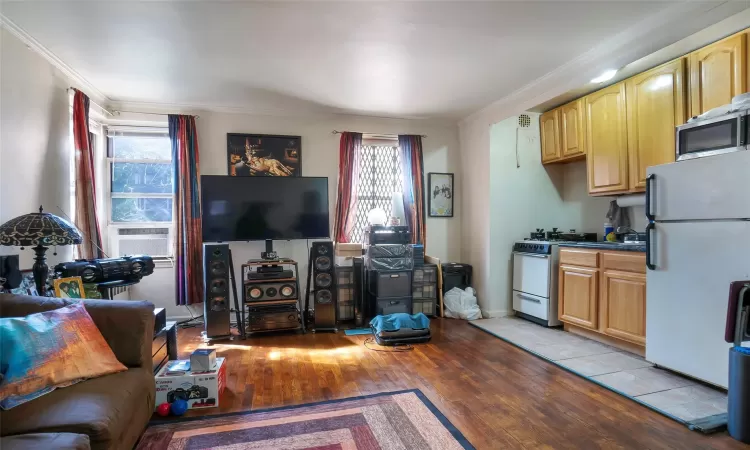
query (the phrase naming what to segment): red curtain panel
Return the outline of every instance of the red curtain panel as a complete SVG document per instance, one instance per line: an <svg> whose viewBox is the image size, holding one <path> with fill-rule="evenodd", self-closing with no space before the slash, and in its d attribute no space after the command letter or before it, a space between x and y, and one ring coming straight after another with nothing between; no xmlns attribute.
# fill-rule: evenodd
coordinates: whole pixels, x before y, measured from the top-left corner
<svg viewBox="0 0 750 450"><path fill-rule="evenodd" d="M174 208L176 277L175 296L177 305L187 305L203 302L202 231L201 222L199 152L197 131L194 116L169 115L169 133L172 149Z"/></svg>
<svg viewBox="0 0 750 450"><path fill-rule="evenodd" d="M356 181L359 177L359 160L361 151L362 139L362 133L342 132L340 139L340 150L337 199L334 221L334 242L346 243L350 242L356 216L356 204L357 190Z"/></svg>
<svg viewBox="0 0 750 450"><path fill-rule="evenodd" d="M84 236L83 241L78 247L78 254L80 258L90 259L103 257L102 250L102 236L97 218L96 193L96 186L94 172L94 160L93 149L90 141L89 120L89 109L90 101L88 97L79 90L75 90L73 109L73 130L75 158L75 173L76 199L75 224Z"/></svg>
<svg viewBox="0 0 750 450"><path fill-rule="evenodd" d="M399 135L399 148L401 152L401 160L402 166L404 209L406 221L411 233L412 243L424 245L426 250L426 235L424 189L424 177L422 143L420 135Z"/></svg>

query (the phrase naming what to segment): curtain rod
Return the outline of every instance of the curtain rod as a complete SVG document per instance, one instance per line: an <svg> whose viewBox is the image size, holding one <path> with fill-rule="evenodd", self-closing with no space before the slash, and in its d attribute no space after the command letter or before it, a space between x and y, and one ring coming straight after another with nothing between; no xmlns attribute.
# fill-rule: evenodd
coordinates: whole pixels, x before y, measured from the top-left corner
<svg viewBox="0 0 750 450"><path fill-rule="evenodd" d="M102 106L90 99L89 98L90 103L94 105L102 110L111 116L119 115L124 112L127 113L139 114L154 115L168 116L170 114L147 112L128 111L122 110L114 110L114 112L111 112ZM73 90L77 90L77 88L70 86L67 91ZM197 119L201 117L197 115L193 115Z"/></svg>
<svg viewBox="0 0 750 450"><path fill-rule="evenodd" d="M162 113L146 112L131 111L125 110L115 110L113 111L117 114L115 115L120 115L120 113L125 113L142 114L151 115L168 116L169 114ZM195 115L191 117L193 117L197 119L201 117L199 115Z"/></svg>
<svg viewBox="0 0 750 450"><path fill-rule="evenodd" d="M366 135L378 136L392 138L396 138L399 136L394 134L373 133L366 133L362 132L361 134ZM341 134L342 132L337 130L333 130L331 134ZM425 138L429 137L426 135L420 135L420 137Z"/></svg>
<svg viewBox="0 0 750 450"><path fill-rule="evenodd" d="M90 99L89 100L90 104L92 104L111 116L114 116L114 114L102 106ZM66 90L66 91L77 90L77 89L71 86L67 89Z"/></svg>

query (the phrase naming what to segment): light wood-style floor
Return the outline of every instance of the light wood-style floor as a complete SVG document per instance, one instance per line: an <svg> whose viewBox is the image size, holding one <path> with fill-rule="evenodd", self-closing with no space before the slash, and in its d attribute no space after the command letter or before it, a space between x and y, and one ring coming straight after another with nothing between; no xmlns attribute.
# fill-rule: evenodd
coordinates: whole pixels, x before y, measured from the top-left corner
<svg viewBox="0 0 750 450"><path fill-rule="evenodd" d="M433 340L429 343L417 345L412 352L388 353L366 349L364 343L367 336L349 336L339 333L257 335L244 341L238 340L215 344L218 354L228 359L228 385L218 408L187 412L193 416L268 408L414 388L419 388L478 449L547 448L635 448L640 449L683 448L746 448L725 433L704 436L623 397L570 373L460 321L448 319L434 319L432 323ZM199 328L179 329L178 342L180 357L187 358L194 349L203 346Z"/></svg>

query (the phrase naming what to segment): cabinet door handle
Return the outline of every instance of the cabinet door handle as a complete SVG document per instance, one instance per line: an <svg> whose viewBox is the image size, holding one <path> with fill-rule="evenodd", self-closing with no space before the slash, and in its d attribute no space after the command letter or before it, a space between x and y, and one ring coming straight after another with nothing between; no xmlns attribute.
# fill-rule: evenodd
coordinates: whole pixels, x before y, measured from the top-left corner
<svg viewBox="0 0 750 450"><path fill-rule="evenodd" d="M651 245L652 247L651 231L655 229L655 222L649 222L646 228L646 265L649 270L656 270L656 266L652 263L652 256Z"/></svg>
<svg viewBox="0 0 750 450"><path fill-rule="evenodd" d="M532 297L522 294L518 293L520 294L517 294L519 298L536 303L541 304L541 300L536 298Z"/></svg>
<svg viewBox="0 0 750 450"><path fill-rule="evenodd" d="M645 206L645 214L648 220L652 223L655 219L655 216L653 212L651 207L652 203L651 198L654 193L655 195L655 174L649 174L646 178L646 183Z"/></svg>

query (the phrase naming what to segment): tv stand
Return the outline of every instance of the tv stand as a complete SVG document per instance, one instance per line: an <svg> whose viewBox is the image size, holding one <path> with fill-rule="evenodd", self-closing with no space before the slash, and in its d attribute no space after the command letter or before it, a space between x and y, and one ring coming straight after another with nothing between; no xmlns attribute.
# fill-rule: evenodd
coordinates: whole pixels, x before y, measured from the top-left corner
<svg viewBox="0 0 750 450"><path fill-rule="evenodd" d="M273 240L269 239L265 239L265 252L262 252L261 255L262 260L274 261L279 259L277 253L273 249Z"/></svg>

